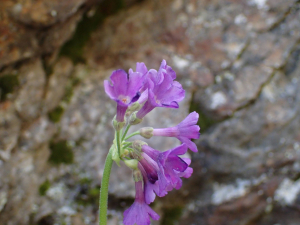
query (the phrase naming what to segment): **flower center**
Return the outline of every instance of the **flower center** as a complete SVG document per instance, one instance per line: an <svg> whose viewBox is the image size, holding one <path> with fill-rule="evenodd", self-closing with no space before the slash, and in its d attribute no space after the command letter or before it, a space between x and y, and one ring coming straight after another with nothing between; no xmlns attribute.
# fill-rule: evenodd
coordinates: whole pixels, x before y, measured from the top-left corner
<svg viewBox="0 0 300 225"><path fill-rule="evenodd" d="M123 103L125 104L129 104L130 100L129 102L129 97L127 96L121 96L123 95L119 96L119 100Z"/></svg>

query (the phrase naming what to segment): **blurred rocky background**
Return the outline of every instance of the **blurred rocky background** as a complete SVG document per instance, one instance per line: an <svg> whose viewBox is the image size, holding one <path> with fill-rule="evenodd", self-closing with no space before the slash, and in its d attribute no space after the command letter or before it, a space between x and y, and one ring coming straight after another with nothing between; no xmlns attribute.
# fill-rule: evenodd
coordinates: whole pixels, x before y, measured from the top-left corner
<svg viewBox="0 0 300 225"><path fill-rule="evenodd" d="M116 68L135 68L135 62L144 61L149 68L158 68L163 58L177 71L178 79L186 89L187 96L178 110L155 109L143 123L148 126L163 127L176 125L191 111L197 111L200 115L201 136L197 143L199 152L191 155L195 174L186 181L182 189L156 201L152 206L161 216L161 220L152 224L175 225L296 225L300 224L300 51L300 0L98 0L6 0L0 2L0 223L4 225L97 225L98 195L105 157L114 136L110 122L115 112L115 104L104 94L103 83ZM111 180L109 202L109 225L122 224L122 212L133 202L134 188L130 170L114 166ZM164 150L179 144L173 139L152 138L149 142L151 146Z"/></svg>

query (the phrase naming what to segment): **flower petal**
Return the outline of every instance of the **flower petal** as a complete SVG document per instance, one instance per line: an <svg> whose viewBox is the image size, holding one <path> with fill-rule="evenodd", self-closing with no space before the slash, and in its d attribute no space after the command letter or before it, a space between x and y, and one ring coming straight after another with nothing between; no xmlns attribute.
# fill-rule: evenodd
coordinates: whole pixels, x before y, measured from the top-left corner
<svg viewBox="0 0 300 225"><path fill-rule="evenodd" d="M178 138L181 142L186 144L191 151L196 152L198 151L197 148L196 144L189 139L185 137L178 137Z"/></svg>
<svg viewBox="0 0 300 225"><path fill-rule="evenodd" d="M128 79L127 74L124 70L119 69L119 70L114 70L110 77L111 80L113 84L114 88L115 95L117 96L117 97L121 95L126 96L127 92Z"/></svg>

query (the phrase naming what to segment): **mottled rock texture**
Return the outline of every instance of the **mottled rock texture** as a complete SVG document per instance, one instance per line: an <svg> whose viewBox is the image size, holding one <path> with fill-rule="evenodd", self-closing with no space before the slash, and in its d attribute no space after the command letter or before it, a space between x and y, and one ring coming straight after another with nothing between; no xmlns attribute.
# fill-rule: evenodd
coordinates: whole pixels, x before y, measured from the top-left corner
<svg viewBox="0 0 300 225"><path fill-rule="evenodd" d="M135 67L135 62L142 61L150 68L158 68L162 59L166 59L176 72L187 93L178 110L157 109L147 117L141 126L163 127L176 125L191 111L197 111L200 115L201 136L197 143L199 152L191 155L194 174L184 185L182 189L156 201L153 207L161 216L161 221L152 224L247 225L299 225L300 189L300 38L300 2L296 0L207 0L185 1L181 0L109 1L76 0L46 1L16 1L9 0L0 2L0 216L1 224L39 225L58 224L97 224L98 193L105 157L113 138L111 120L115 112L115 104L104 94L103 83L114 69ZM114 166L110 184L109 225L121 224L123 210L133 202L134 190L131 171L123 167ZM164 150L176 146L179 142L172 138L154 138L146 141L152 146Z"/></svg>

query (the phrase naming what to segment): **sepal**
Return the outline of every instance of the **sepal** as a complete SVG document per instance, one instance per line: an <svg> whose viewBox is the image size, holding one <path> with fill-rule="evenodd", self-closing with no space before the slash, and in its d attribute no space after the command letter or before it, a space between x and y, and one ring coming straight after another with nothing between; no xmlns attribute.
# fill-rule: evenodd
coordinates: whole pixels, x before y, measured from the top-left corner
<svg viewBox="0 0 300 225"><path fill-rule="evenodd" d="M115 116L112 122L113 126L116 131L119 131L125 126L125 122L119 122L115 119L117 118Z"/></svg>
<svg viewBox="0 0 300 225"><path fill-rule="evenodd" d="M150 139L153 135L153 128L151 127L143 127L145 128L141 128L139 131L141 136L147 139Z"/></svg>
<svg viewBox="0 0 300 225"><path fill-rule="evenodd" d="M130 125L135 125L141 123L143 119L141 119L137 118L136 113L138 112L134 112L131 116L129 122Z"/></svg>

